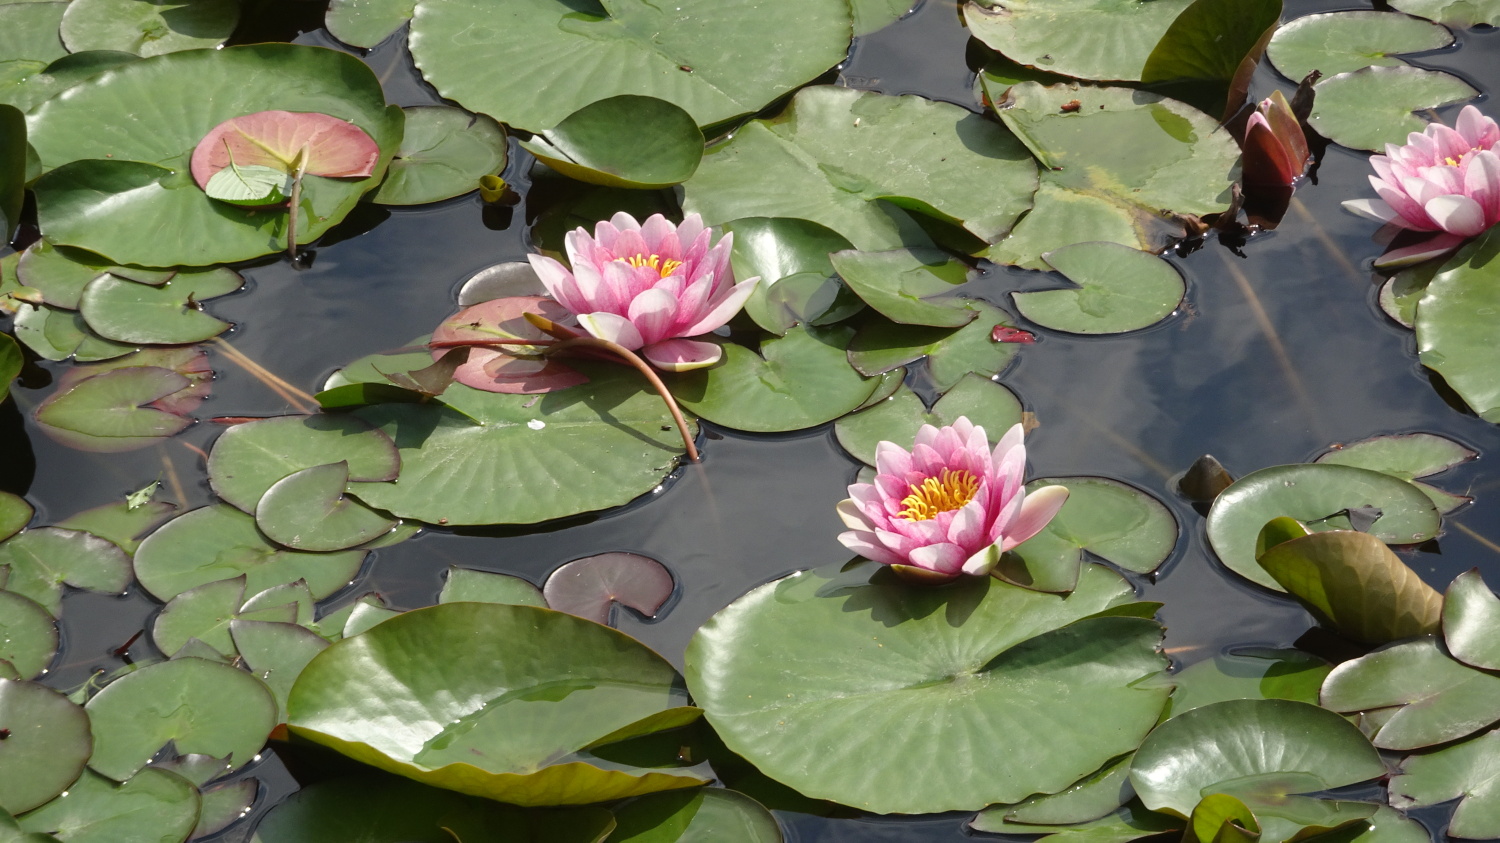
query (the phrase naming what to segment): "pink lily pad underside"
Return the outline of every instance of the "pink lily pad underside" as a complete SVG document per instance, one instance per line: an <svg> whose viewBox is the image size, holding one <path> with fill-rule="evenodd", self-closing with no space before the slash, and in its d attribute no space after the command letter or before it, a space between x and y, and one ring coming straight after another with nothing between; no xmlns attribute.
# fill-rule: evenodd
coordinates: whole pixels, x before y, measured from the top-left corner
<svg viewBox="0 0 1500 843"><path fill-rule="evenodd" d="M609 552L571 561L554 570L543 586L543 594L551 608L604 624L610 624L612 606L617 603L633 609L648 618L653 618L673 593L674 583L671 573L659 562L646 556L625 552Z"/></svg>
<svg viewBox="0 0 1500 843"><path fill-rule="evenodd" d="M519 296L492 300L471 306L448 318L433 333L432 342L481 341L505 339L552 340L549 336L524 319L524 312L536 313L554 322L576 327L577 323L572 314L552 299L538 296ZM513 394L539 394L587 383L588 378L559 361L534 357L520 357L495 349L474 347L466 361L455 370L454 380L467 386L485 391ZM442 347L432 349L435 360L449 349ZM518 353L535 352L537 348L522 346L516 349Z"/></svg>
<svg viewBox="0 0 1500 843"><path fill-rule="evenodd" d="M371 175L380 153L378 145L366 132L351 123L328 114L278 111L259 112L232 118L216 126L197 145L191 159L192 175L200 187L206 187L210 178L232 162L237 166L260 165L290 173L296 165L299 154L306 150L303 166L307 174L328 177L362 177Z"/></svg>

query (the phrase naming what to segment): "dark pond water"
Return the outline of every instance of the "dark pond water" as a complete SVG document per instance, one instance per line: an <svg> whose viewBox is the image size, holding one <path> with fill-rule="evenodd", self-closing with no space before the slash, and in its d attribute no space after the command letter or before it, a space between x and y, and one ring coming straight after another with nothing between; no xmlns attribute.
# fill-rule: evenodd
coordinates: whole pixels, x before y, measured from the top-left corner
<svg viewBox="0 0 1500 843"><path fill-rule="evenodd" d="M1027 439L1034 473L1105 475L1149 489L1172 508L1183 530L1176 552L1153 580L1139 582L1144 598L1163 602L1168 652L1183 666L1234 645L1289 645L1309 627L1304 612L1223 572L1206 546L1201 515L1167 490L1167 479L1205 452L1214 454L1237 476L1264 466L1308 460L1331 444L1387 433L1430 431L1456 438L1483 456L1436 479L1438 486L1475 497L1476 503L1447 519L1443 537L1406 555L1409 563L1440 588L1463 570L1500 568L1500 468L1500 429L1448 404L1417 361L1411 334L1386 320L1375 303L1371 225L1339 209L1339 200L1366 194L1366 158L1334 147L1319 169L1319 184L1302 189L1282 229L1253 238L1241 258L1215 244L1175 263L1190 281L1185 306L1152 330L1111 338L1080 338L1045 332L1002 376L1041 424ZM664 615L652 622L625 616L618 624L678 664L690 635L709 616L751 587L795 570L847 560L834 510L857 468L833 441L831 426L789 435L752 436L706 427L705 463L688 467L658 491L619 510L531 529L433 530L381 552L340 599L376 590L399 609L434 603L446 567L460 565L517 574L538 582L564 561L604 551L630 550L664 561L680 584ZM341 364L423 335L454 309L456 289L473 271L497 262L522 259L528 250L527 200L508 212L485 208L473 196L422 208L360 213L300 271L278 261L247 267L247 291L214 302L213 312L238 324L225 339L262 366L310 392ZM12 455L0 471L0 485L33 501L44 524L110 501L161 476L171 499L190 509L211 500L200 455L220 430L205 422L157 448L105 458L57 447L22 418L52 387L30 382L0 414ZM912 93L973 107L971 70L962 63L968 41L953 0L928 0L899 24L858 41L840 76L842 83L892 94ZM46 680L59 688L73 688L95 670L119 666L113 650L143 628L158 605L134 589L122 598L71 593L63 611L64 654ZM967 815L917 819L829 819L780 811L789 841L960 841ZM216 382L200 416L272 415L292 408L213 346ZM1485 92L1500 89L1500 31L1460 33L1458 47L1417 57L1414 63L1459 73ZM389 43L368 55L397 105L438 101L414 75L400 43ZM992 267L967 292L1004 306L1009 290L1037 285L1029 274ZM260 810L296 787L272 756L247 770L267 784ZM515 148L508 179L526 196L529 159ZM1285 17L1351 7L1338 2L1292 2ZM1257 98L1287 83L1263 68L1253 92ZM245 822L221 838L247 841L253 826ZM322 31L311 31L298 41L336 46ZM1440 828L1446 808L1422 818ZM149 644L136 642L130 655L149 655Z"/></svg>

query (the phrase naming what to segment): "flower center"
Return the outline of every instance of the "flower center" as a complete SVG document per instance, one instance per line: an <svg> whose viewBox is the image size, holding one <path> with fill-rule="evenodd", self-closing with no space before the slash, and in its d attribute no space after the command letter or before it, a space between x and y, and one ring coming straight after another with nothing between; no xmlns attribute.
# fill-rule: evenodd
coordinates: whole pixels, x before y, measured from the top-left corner
<svg viewBox="0 0 1500 843"><path fill-rule="evenodd" d="M896 516L912 521L929 520L941 513L959 509L972 500L979 488L979 479L967 470L944 469L939 476L926 478L920 485L910 485L910 493L901 501L903 508Z"/></svg>
<svg viewBox="0 0 1500 843"><path fill-rule="evenodd" d="M676 269L682 265L682 261L676 260L664 260L658 255L654 254L648 255L638 254L627 258L616 258L626 262L634 268L649 267L657 271L660 277L664 278L672 273Z"/></svg>

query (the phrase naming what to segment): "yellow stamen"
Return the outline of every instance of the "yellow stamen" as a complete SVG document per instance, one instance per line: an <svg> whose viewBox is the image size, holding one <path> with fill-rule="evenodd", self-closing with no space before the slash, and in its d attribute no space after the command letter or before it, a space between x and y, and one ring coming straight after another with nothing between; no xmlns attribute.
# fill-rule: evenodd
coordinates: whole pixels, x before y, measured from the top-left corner
<svg viewBox="0 0 1500 843"><path fill-rule="evenodd" d="M659 255L653 254L649 256L638 254L627 258L616 258L626 262L634 268L649 267L658 271L660 277L665 277L671 274L674 270L682 265L682 261L674 260L663 260Z"/></svg>
<svg viewBox="0 0 1500 843"><path fill-rule="evenodd" d="M1451 157L1444 158L1447 165L1455 167L1459 166L1459 161Z"/></svg>
<svg viewBox="0 0 1500 843"><path fill-rule="evenodd" d="M967 470L944 469L939 477L929 477L919 485L910 485L910 494L901 501L903 508L896 516L913 521L930 520L940 513L959 509L974 498L979 486L979 479Z"/></svg>

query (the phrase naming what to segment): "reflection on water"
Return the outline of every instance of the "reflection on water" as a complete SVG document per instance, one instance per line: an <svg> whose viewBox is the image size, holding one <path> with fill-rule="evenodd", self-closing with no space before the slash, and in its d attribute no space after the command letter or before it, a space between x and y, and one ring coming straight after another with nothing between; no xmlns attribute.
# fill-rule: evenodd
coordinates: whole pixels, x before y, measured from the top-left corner
<svg viewBox="0 0 1500 843"><path fill-rule="evenodd" d="M1366 156L1332 148L1319 171L1319 185L1302 190L1280 230L1254 238L1242 259L1213 244L1176 264L1190 282L1187 303L1174 317L1146 332L1106 338L1069 337L1043 330L1003 378L1041 422L1028 441L1033 470L1044 475L1099 474L1134 483L1167 501L1184 530L1177 551L1154 582L1141 582L1145 599L1163 601L1169 651L1180 665L1198 661L1228 645L1290 645L1309 624L1302 610L1226 575L1207 548L1201 515L1166 490L1166 478L1211 452L1237 477L1264 466L1308 460L1330 445L1379 434L1424 430L1451 436L1487 456L1435 478L1439 487L1477 497L1476 504L1448 519L1444 537L1403 557L1439 588L1467 568L1500 569L1500 477L1489 456L1500 452L1500 429L1447 405L1417 363L1411 333L1388 322L1375 305L1370 224L1340 210L1339 200L1368 194ZM830 428L767 438L705 428L705 464L686 468L662 490L619 510L528 532L506 529L435 531L375 554L374 563L344 596L378 590L397 608L433 603L449 565L516 573L537 583L564 561L605 551L631 551L661 559L675 574L679 587L660 620L648 622L623 611L619 626L678 664L691 633L714 612L753 586L798 569L845 561L833 508L856 470L834 443ZM455 291L469 273L498 261L522 259L527 249L524 205L507 221L483 214L476 197L424 207L348 225L300 272L279 261L247 269L248 291L215 301L213 311L239 325L226 339L263 366L310 392L337 366L366 354L392 349L426 332L455 309ZM206 422L160 447L102 458L57 447L28 425L37 468L18 460L5 468L0 486L26 492L44 524L113 500L161 476L186 509L210 500L200 456L219 431ZM859 42L841 74L846 85L972 104L963 33L954 0L931 0L894 27ZM113 651L140 629L156 606L137 591L125 598L72 593L62 616L66 653L52 677L63 687L81 682L92 669L119 666ZM784 813L789 839L802 842L962 840L964 815L920 819L834 820ZM289 411L283 401L216 351L214 395L199 415L269 415ZM1463 48L1421 57L1417 64L1456 71L1484 90L1500 84L1500 31L1460 34ZM410 75L400 45L386 45L370 54L394 101L404 105L436 102L431 90ZM1011 290L1055 283L1032 274L995 267L970 286L1002 306ZM1288 3L1287 17L1350 6L1337 0ZM272 798L293 786L268 760L253 774L272 778ZM18 404L27 411L51 390L16 389ZM1259 98L1280 81L1263 69L1253 91ZM525 187L525 175L513 166L507 177ZM129 651L137 657L151 649L143 640ZM316 32L299 40L333 45Z"/></svg>

